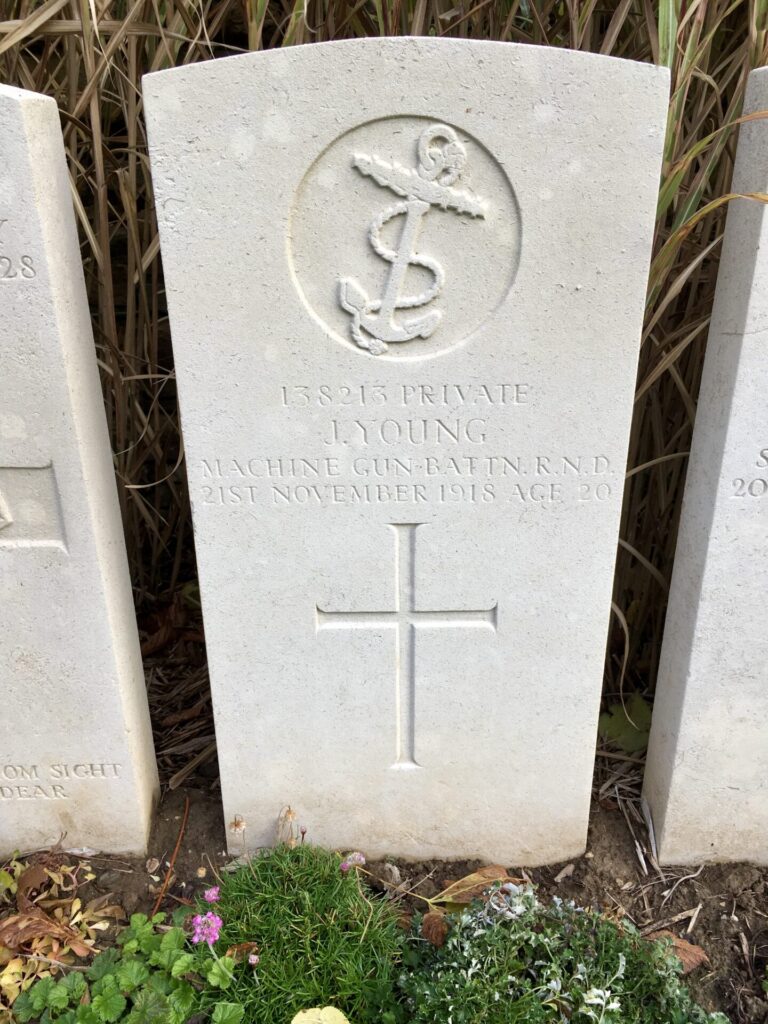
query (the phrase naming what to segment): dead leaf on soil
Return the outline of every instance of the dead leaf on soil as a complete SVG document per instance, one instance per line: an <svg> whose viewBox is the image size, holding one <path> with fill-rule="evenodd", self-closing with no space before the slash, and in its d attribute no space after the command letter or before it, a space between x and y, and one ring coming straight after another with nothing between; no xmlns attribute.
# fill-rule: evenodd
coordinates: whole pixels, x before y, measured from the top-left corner
<svg viewBox="0 0 768 1024"><path fill-rule="evenodd" d="M701 965L710 965L709 959L705 951L701 946L695 945L667 930L662 930L646 935L647 940L669 939L672 943L672 951L682 963L684 976L689 974Z"/></svg>
<svg viewBox="0 0 768 1024"><path fill-rule="evenodd" d="M126 921L126 914L124 908L119 904L110 902L114 897L114 893L107 893L103 895L95 898L88 903L84 909L83 914L84 921L88 923L92 920L99 921L106 918L110 918L116 921Z"/></svg>
<svg viewBox="0 0 768 1024"><path fill-rule="evenodd" d="M81 934L69 925L54 919L35 906L21 913L7 918L0 923L0 944L12 950L18 950L37 939L46 938L59 941L70 948L76 955L89 958L94 952L90 945L85 943Z"/></svg>
<svg viewBox="0 0 768 1024"><path fill-rule="evenodd" d="M505 868L499 865L487 865L459 880L448 884L444 890L432 899L431 903L444 903L449 909L458 908L467 905L474 899L481 897L485 891L495 883L512 883L518 885L524 884L522 879L510 876Z"/></svg>
<svg viewBox="0 0 768 1024"><path fill-rule="evenodd" d="M35 890L39 890L50 881L48 873L42 864L34 864L27 867L21 874L18 879L17 886L17 904L19 909L23 909L30 902L27 898L27 894Z"/></svg>
<svg viewBox="0 0 768 1024"><path fill-rule="evenodd" d="M421 933L422 937L439 949L444 945L449 929L449 924L443 911L431 911L425 915L422 922Z"/></svg>

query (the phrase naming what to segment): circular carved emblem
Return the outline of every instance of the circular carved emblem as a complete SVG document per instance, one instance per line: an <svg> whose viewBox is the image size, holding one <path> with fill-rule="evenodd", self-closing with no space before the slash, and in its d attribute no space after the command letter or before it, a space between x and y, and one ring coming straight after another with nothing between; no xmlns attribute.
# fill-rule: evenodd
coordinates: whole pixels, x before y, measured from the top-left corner
<svg viewBox="0 0 768 1024"><path fill-rule="evenodd" d="M514 191L502 167L479 141L452 125L415 116L374 120L346 133L333 142L310 167L299 188L292 214L289 243L292 267L299 292L311 313L335 339L367 356L388 359L418 359L453 349L479 330L496 311L511 288L520 259L521 219Z"/></svg>

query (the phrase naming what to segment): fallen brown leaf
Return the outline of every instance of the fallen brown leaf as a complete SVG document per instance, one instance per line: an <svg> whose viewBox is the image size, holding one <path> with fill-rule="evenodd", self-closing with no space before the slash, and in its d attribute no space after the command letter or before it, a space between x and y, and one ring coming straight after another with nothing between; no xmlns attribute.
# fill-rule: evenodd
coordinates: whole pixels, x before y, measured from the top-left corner
<svg viewBox="0 0 768 1024"><path fill-rule="evenodd" d="M442 911L431 911L424 916L422 923L421 932L421 936L438 949L444 945L449 929L448 922L445 915Z"/></svg>
<svg viewBox="0 0 768 1024"><path fill-rule="evenodd" d="M258 945L254 942L243 942L229 947L226 952L226 957L232 958L237 964L244 961L253 954L258 954Z"/></svg>
<svg viewBox="0 0 768 1024"><path fill-rule="evenodd" d="M398 916L398 925L404 932L410 932L412 925L413 914L407 911L403 911Z"/></svg>
<svg viewBox="0 0 768 1024"><path fill-rule="evenodd" d="M23 912L7 918L0 923L0 946L4 946L12 950L18 950L37 939L46 938L59 941L70 948L77 956L86 957L93 955L93 949L83 939L80 933L66 924L55 920L37 907L33 906Z"/></svg>
<svg viewBox="0 0 768 1024"><path fill-rule="evenodd" d="M504 883L509 882L519 885L523 884L523 880L510 876L505 868L499 865L487 865L457 881L449 883L443 891L431 900L432 904L436 902L459 906L468 904L480 896L496 882Z"/></svg>
<svg viewBox="0 0 768 1024"><path fill-rule="evenodd" d="M710 965L709 959L705 951L701 946L695 945L667 930L663 930L646 935L648 940L670 939L672 943L672 951L683 965L683 974L687 975L702 965Z"/></svg>
<svg viewBox="0 0 768 1024"><path fill-rule="evenodd" d="M83 912L84 917L100 919L111 918L117 921L123 921L127 918L124 908L119 904L109 902L115 896L111 893L107 893L103 895L95 898L86 905Z"/></svg>
<svg viewBox="0 0 768 1024"><path fill-rule="evenodd" d="M35 890L39 890L50 881L47 871L41 864L33 864L25 869L19 877L17 884L17 894L16 894L18 909L23 910L30 903L27 894Z"/></svg>

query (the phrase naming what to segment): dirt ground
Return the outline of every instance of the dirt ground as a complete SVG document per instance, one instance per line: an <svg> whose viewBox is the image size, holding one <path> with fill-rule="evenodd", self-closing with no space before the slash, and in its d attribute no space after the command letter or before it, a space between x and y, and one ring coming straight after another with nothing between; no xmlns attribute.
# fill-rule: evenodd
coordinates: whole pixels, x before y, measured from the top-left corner
<svg viewBox="0 0 768 1024"><path fill-rule="evenodd" d="M598 907L618 918L629 917L645 934L665 929L703 948L711 961L688 977L698 1001L709 1010L721 1009L737 1024L768 1024L768 997L760 986L768 964L768 872L745 864L656 871L642 854L644 847L637 825L631 825L619 807L594 806L586 855L572 863L534 869L510 865L512 875L524 873L546 894L574 900L580 905ZM128 912L152 910L178 841L187 799L189 803L188 817L174 865L172 879L163 898L163 908L169 910L191 899L195 892L208 885L227 861L225 829L218 792L192 790L171 792L161 804L147 862L107 857L92 858L98 892L113 891ZM395 867L370 864L371 872L391 882L399 877L402 887L429 896L478 867L480 862L428 862L420 863L393 862Z"/></svg>

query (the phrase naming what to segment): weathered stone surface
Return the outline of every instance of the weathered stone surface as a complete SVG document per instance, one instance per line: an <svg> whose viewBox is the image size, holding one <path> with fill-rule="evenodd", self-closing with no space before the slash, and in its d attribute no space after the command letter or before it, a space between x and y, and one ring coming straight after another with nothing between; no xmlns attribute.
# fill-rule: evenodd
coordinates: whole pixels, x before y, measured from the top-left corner
<svg viewBox="0 0 768 1024"><path fill-rule="evenodd" d="M122 852L144 851L157 778L125 549L56 103L49 98L0 86L0 500L0 700L0 853L38 848L64 839L65 847Z"/></svg>
<svg viewBox="0 0 768 1024"><path fill-rule="evenodd" d="M246 847L273 842L279 813L289 804L313 842L408 856L477 856L529 864L570 857L584 848L605 639L667 95L664 70L595 56L498 44L410 39L348 41L245 56L148 76L144 84L210 657L225 813L245 820Z"/></svg>
<svg viewBox="0 0 768 1024"><path fill-rule="evenodd" d="M651 806L662 862L673 863L748 859L768 864L768 642L765 627L768 592L768 305L768 221L763 203L738 199L730 204L695 426L661 658L644 791ZM768 192L768 122L759 120L742 125L733 184L735 192ZM768 108L768 70L752 73L744 113Z"/></svg>

